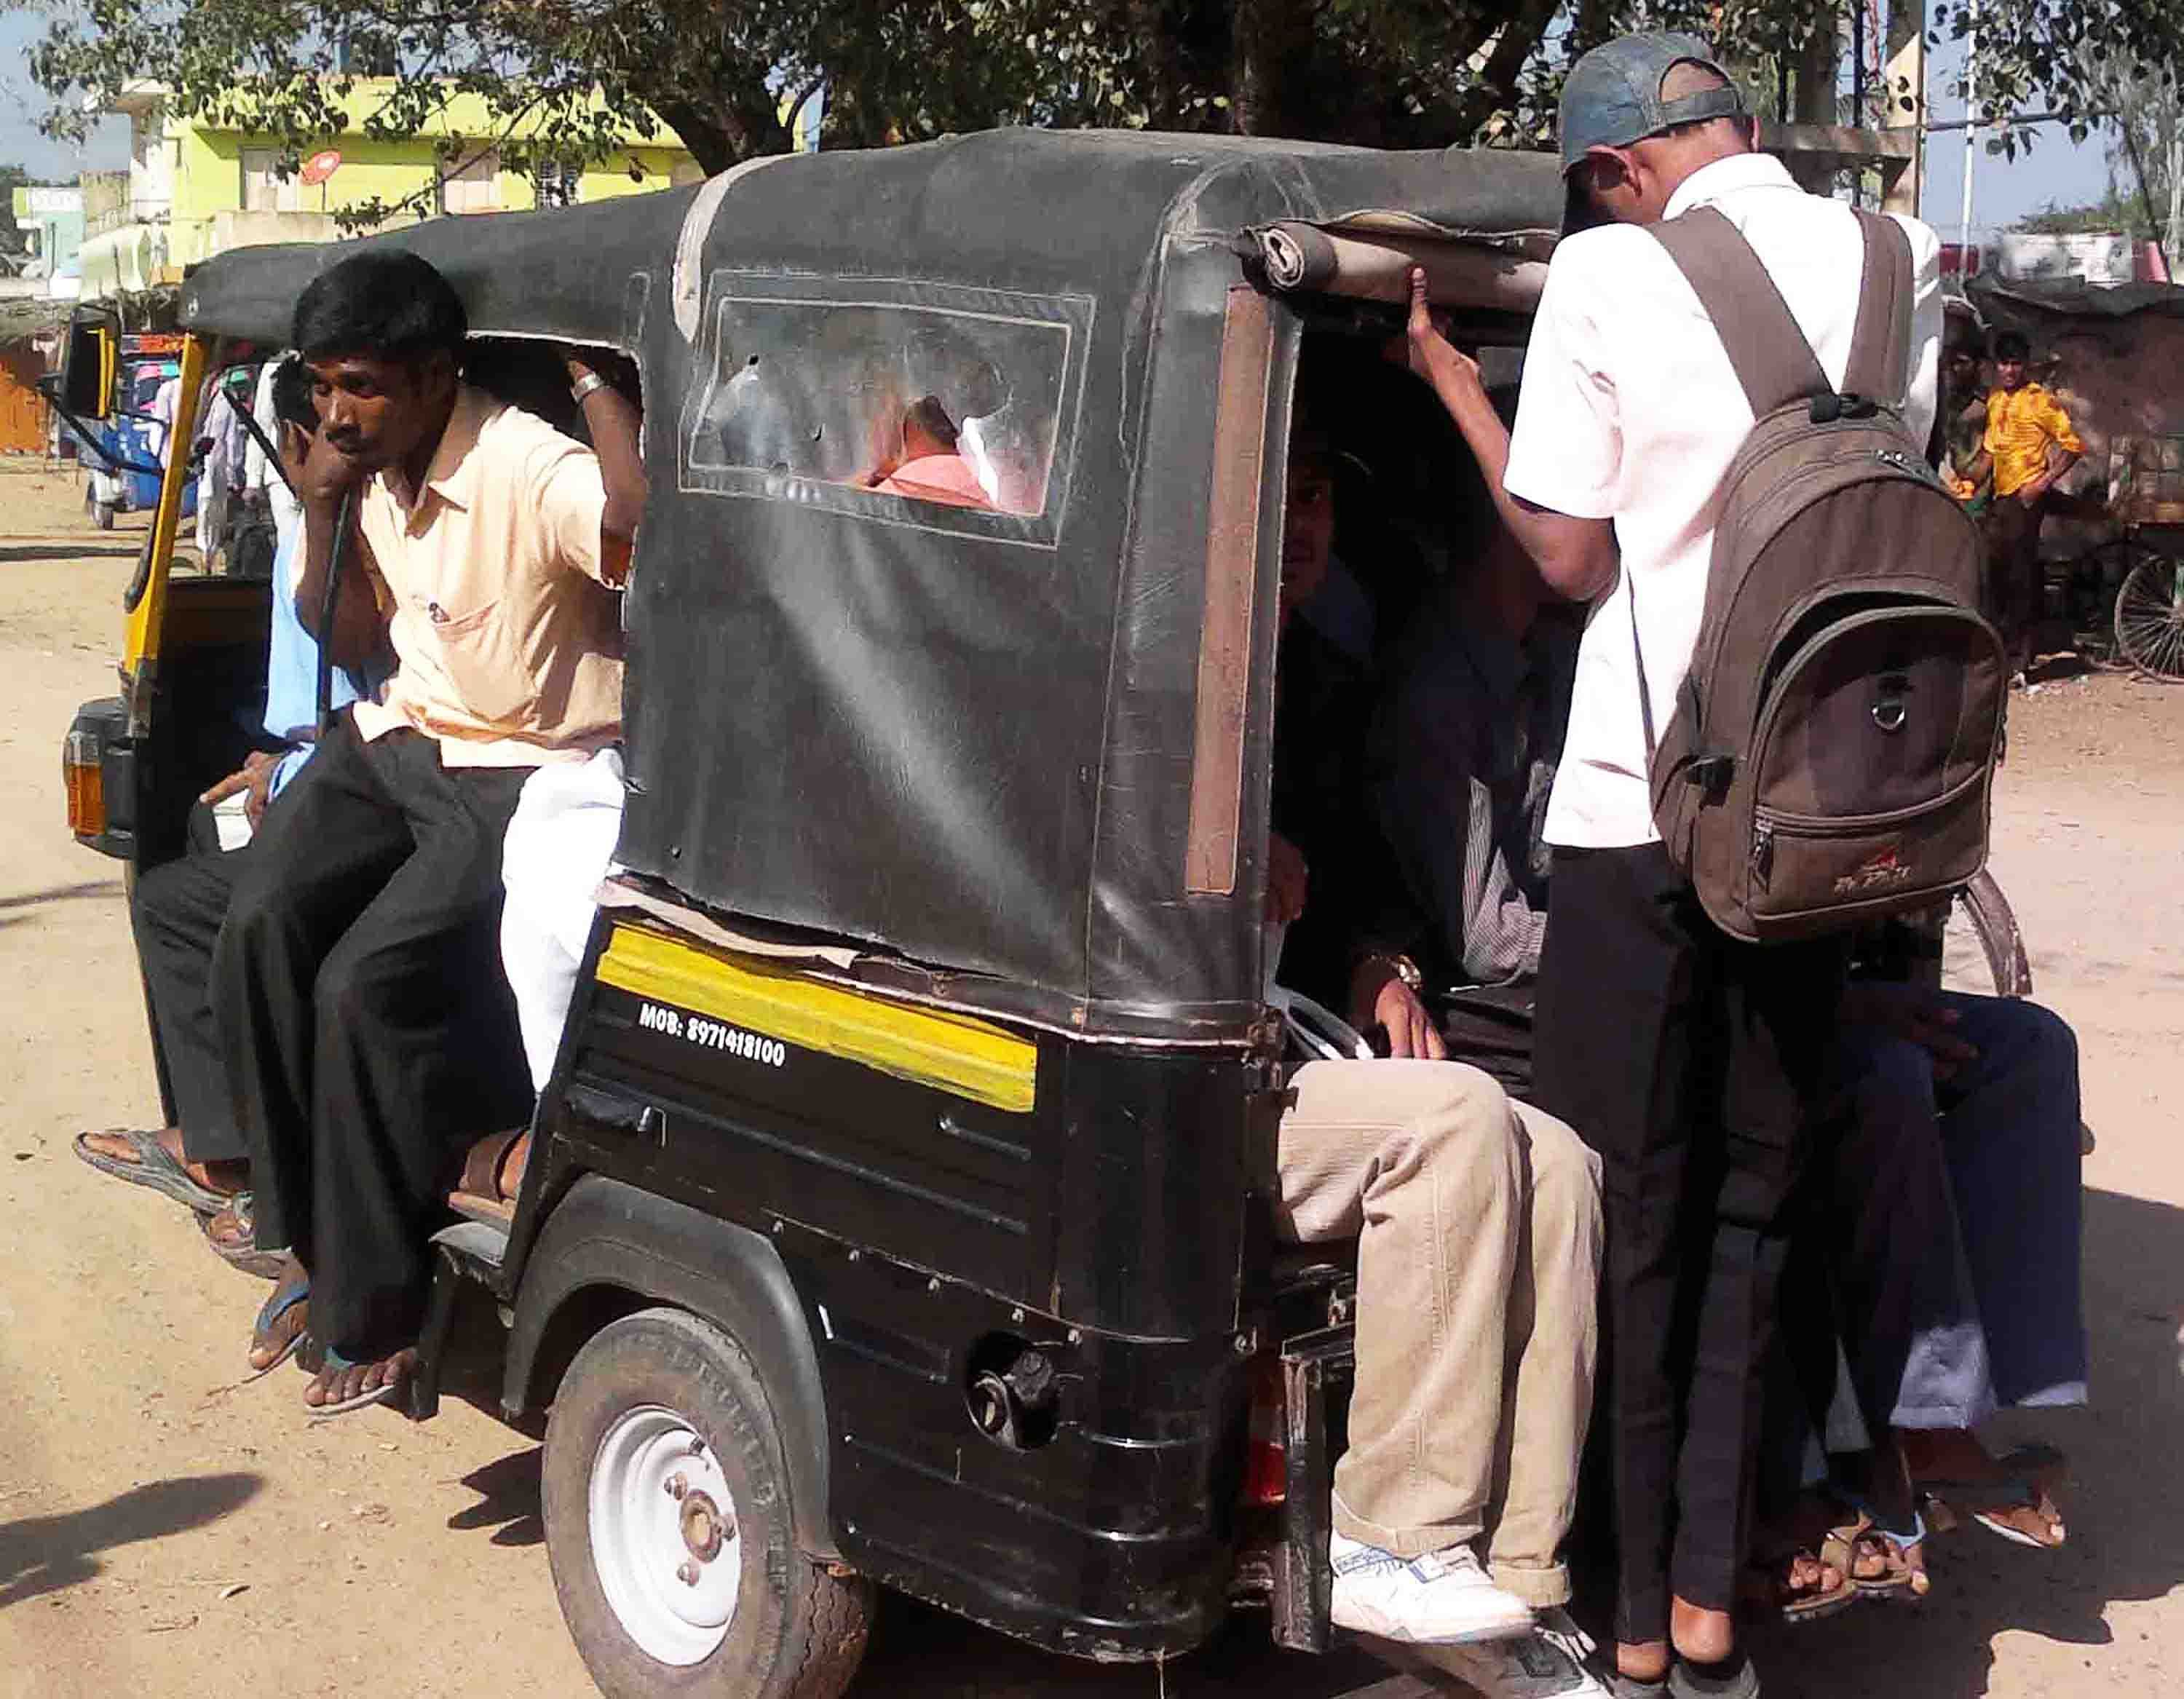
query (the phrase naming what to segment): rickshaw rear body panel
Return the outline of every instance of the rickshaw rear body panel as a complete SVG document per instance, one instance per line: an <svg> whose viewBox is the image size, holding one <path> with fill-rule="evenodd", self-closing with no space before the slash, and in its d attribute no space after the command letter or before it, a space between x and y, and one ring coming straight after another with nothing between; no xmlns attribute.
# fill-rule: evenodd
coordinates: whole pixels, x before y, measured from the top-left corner
<svg viewBox="0 0 2184 1699"><path fill-rule="evenodd" d="M540 1127L550 1138L536 1239L516 1229L510 1407L545 1397L529 1362L553 1311L585 1284L623 1284L770 1339L785 1334L777 1267L794 1293L822 1401L788 1425L799 1434L815 1418L827 1438L824 1546L865 1574L1039 1643L1088 1656L1142 1658L1178 1652L1206 1638L1225 1610L1245 1360L1257 1341L1240 1326L1247 1138L1272 1110L1252 1056L1092 1045L1052 1033L1026 1034L1034 1100L1013 1110L802 1044L734 1048L702 989L672 1005L593 974ZM1013 1445L980 1431L968 1409L978 1370L1028 1349L1050 1363L1060 1390L1050 1434ZM665 1200L671 1231L627 1200ZM563 1173L585 1175L549 1204ZM877 1011L922 1014L875 997Z"/></svg>

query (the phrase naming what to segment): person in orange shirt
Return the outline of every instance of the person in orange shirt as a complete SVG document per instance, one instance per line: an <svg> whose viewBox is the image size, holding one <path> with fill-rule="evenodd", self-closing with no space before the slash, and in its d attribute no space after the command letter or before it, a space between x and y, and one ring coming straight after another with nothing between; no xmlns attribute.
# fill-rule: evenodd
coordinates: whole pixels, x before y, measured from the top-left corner
<svg viewBox="0 0 2184 1699"><path fill-rule="evenodd" d="M2016 668L2022 671L2033 658L2031 638L2042 611L2042 584L2038 540L2049 493L2057 481L2085 452L2064 409L2045 386L2028 381L2029 342L2020 332L2003 331L1993 343L1998 388L1989 396L1981 460L1969 475L1975 483L1992 468L1994 494L1987 521L1990 610L2001 630Z"/></svg>

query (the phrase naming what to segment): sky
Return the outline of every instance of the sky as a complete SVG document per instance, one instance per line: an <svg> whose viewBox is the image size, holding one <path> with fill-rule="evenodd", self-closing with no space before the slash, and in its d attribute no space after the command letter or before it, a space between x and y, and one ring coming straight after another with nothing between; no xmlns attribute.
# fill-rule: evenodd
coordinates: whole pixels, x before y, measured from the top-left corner
<svg viewBox="0 0 2184 1699"><path fill-rule="evenodd" d="M2107 175L2102 133L2075 147L2059 125L2042 126L2030 155L2010 162L1979 152L1975 163L1974 237L1981 239L2052 203L2068 206L2098 200L2105 191ZM36 176L69 180L81 169L112 169L127 163L127 126L123 120L107 120L88 148L80 152L49 142L36 133L36 120L46 97L28 79L27 54L42 30L42 19L20 12L0 12L0 163L20 163ZM1957 238L1966 140L1964 131L1930 136L1922 214L1950 240ZM1961 49L1950 44L1935 51L1930 73L1932 117L1938 121L1962 116L1963 104L1945 92L1961 64Z"/></svg>

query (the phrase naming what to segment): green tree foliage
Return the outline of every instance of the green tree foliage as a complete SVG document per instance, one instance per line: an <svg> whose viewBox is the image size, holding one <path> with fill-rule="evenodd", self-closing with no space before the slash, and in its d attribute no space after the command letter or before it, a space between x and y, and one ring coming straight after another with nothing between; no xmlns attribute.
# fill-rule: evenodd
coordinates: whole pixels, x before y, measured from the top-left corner
<svg viewBox="0 0 2184 1699"><path fill-rule="evenodd" d="M270 136L300 158L336 128L333 103L364 68L398 72L393 92L366 123L368 134L411 134L454 92L482 96L493 114L504 160L520 170L528 157L604 158L621 116L657 114L710 171L789 145L780 98L827 80L828 146L908 141L1001 123L1112 125L1283 135L1394 146L1537 145L1548 137L1560 75L1574 53L1641 21L1714 32L1725 57L1751 66L1797 60L1808 42L1835 38L1843 0L51 0L48 26L31 69L53 102L45 121L50 133L81 132L86 105L141 77L165 84L180 111ZM2184 37L2184 0L2018 0L1988 6L1980 22L1982 101L2010 110L2090 103L2079 49L2092 41L2137 62L2158 63ZM1936 35L1969 28L1961 0L1935 0Z"/></svg>

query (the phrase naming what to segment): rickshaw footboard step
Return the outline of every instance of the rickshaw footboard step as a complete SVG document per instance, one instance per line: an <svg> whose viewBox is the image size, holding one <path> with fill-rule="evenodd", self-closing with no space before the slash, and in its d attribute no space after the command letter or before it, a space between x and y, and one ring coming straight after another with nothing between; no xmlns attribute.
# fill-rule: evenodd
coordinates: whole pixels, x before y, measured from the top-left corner
<svg viewBox="0 0 2184 1699"><path fill-rule="evenodd" d="M465 1219L443 1228L432 1235L432 1244L449 1256L465 1273L490 1285L499 1274L508 1245L508 1229L493 1223Z"/></svg>

